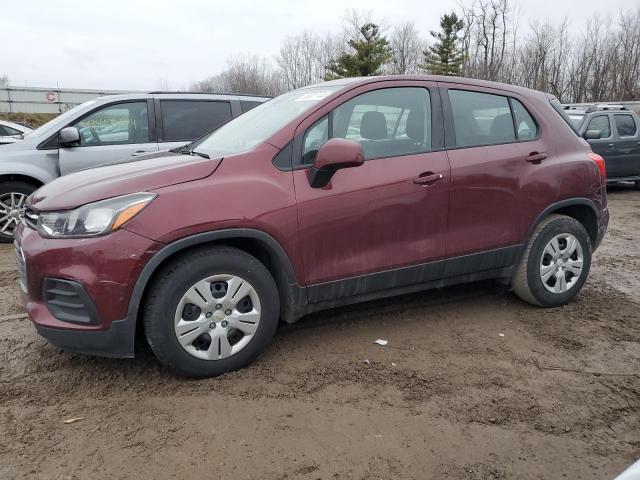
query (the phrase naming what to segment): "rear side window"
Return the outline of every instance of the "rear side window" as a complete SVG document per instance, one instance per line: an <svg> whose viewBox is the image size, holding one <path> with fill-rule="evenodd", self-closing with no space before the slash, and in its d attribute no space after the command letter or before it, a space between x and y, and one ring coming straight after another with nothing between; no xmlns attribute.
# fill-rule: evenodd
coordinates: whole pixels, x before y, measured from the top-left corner
<svg viewBox="0 0 640 480"><path fill-rule="evenodd" d="M600 116L595 116L590 120L586 131L595 130L600 131L600 138L607 138L611 136L611 129L610 122L608 116L604 115L598 115Z"/></svg>
<svg viewBox="0 0 640 480"><path fill-rule="evenodd" d="M241 110L243 113L261 104L263 102L253 101L241 100L240 102Z"/></svg>
<svg viewBox="0 0 640 480"><path fill-rule="evenodd" d="M456 143L457 147L466 147L516 142L516 135L511 111L507 97L477 92L460 90L449 90L449 94L453 115Z"/></svg>
<svg viewBox="0 0 640 480"><path fill-rule="evenodd" d="M164 133L163 140L167 142L176 141L187 141L192 140L222 125L232 118L230 102L216 101L163 100L161 100L161 110Z"/></svg>
<svg viewBox="0 0 640 480"><path fill-rule="evenodd" d="M535 139L538 135L538 128L536 122L526 109L522 103L511 97L511 101L517 132L517 136L520 141L523 141Z"/></svg>
<svg viewBox="0 0 640 480"><path fill-rule="evenodd" d="M615 114L614 117L614 121L616 125L617 130L620 137L632 137L636 135L637 127L633 116L626 114Z"/></svg>

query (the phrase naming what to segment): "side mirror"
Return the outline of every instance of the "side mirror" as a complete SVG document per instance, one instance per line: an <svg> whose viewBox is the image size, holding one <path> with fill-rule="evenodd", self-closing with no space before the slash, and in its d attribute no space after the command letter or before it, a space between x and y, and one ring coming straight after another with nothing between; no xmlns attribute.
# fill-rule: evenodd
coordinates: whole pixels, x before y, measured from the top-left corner
<svg viewBox="0 0 640 480"><path fill-rule="evenodd" d="M72 146L80 142L80 133L76 127L67 127L62 129L59 133L59 144L64 147Z"/></svg>
<svg viewBox="0 0 640 480"><path fill-rule="evenodd" d="M593 140L600 139L602 134L602 130L589 130L585 132L584 137L585 139L589 140Z"/></svg>
<svg viewBox="0 0 640 480"><path fill-rule="evenodd" d="M318 151L314 162L309 174L309 183L312 188L320 188L326 186L335 172L340 169L356 167L361 166L364 162L364 154L360 144L350 140L339 138L334 138L326 142Z"/></svg>

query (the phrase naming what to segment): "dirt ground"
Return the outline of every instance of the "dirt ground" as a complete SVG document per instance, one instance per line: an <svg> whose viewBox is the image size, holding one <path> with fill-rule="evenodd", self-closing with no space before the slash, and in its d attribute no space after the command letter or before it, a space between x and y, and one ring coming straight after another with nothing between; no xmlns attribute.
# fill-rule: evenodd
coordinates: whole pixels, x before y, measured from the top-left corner
<svg viewBox="0 0 640 480"><path fill-rule="evenodd" d="M268 479L610 479L640 457L640 192L627 189L610 190L611 227L603 244L595 254L591 277L577 300L563 308L544 310L526 305L502 287L486 283L411 295L317 314L280 329L273 344L258 361L245 370L204 381L179 380L161 367L147 350L133 360L97 359L62 353L38 337L19 304L11 245L0 249L0 479L52 479L245 478ZM379 338L390 340L385 348L372 343ZM64 420L75 417L84 418L69 425Z"/></svg>

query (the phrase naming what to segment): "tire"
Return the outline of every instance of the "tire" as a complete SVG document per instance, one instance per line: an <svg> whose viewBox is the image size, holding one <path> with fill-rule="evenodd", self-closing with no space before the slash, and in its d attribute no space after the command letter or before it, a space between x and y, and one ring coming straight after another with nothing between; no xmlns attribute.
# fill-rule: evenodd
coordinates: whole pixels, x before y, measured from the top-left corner
<svg viewBox="0 0 640 480"><path fill-rule="evenodd" d="M635 188L636 190L640 190L640 180L636 180L635 183Z"/></svg>
<svg viewBox="0 0 640 480"><path fill-rule="evenodd" d="M512 286L518 297L531 304L543 307L556 307L566 304L574 298L584 285L590 271L592 248L590 239L586 230L582 224L573 218L561 215L553 214L541 221L534 230L529 240L512 280ZM549 252L555 248L547 249L553 239L557 240L556 246L560 247L560 264L556 263L553 256ZM569 258L564 260L572 245L571 236L576 240L578 244ZM579 254L582 258L582 265L579 275L574 274L579 264ZM566 290L563 291L563 282L558 278L564 278ZM547 280L543 281L543 267ZM555 288L559 291L549 291ZM562 251L563 246L568 249Z"/></svg>
<svg viewBox="0 0 640 480"><path fill-rule="evenodd" d="M180 376L199 378L215 376L245 367L258 357L273 338L279 321L280 307L278 289L272 276L263 264L254 257L239 249L221 246L200 248L182 255L162 269L149 287L143 310L143 323L147 340L156 357ZM233 327L243 315L255 320L254 324L242 323L241 329L256 328L250 335ZM193 325L200 325L200 329L185 333L182 343L178 340L178 328L191 328L190 323L196 316ZM234 289L239 296L249 291L245 297L232 299ZM224 296L218 298L210 297L221 292ZM191 336L200 335L190 344ZM226 356L233 349L241 349ZM241 307L247 311L240 314Z"/></svg>
<svg viewBox="0 0 640 480"><path fill-rule="evenodd" d="M17 209L12 207L12 194L14 194L14 207L20 206L24 209L24 200L39 187L25 182L16 181L5 182L0 184L0 201L3 203L0 206L0 230L7 226L5 231L0 232L0 243L12 243L14 238L13 231L20 218L10 213ZM20 199L22 199L22 203L18 204Z"/></svg>

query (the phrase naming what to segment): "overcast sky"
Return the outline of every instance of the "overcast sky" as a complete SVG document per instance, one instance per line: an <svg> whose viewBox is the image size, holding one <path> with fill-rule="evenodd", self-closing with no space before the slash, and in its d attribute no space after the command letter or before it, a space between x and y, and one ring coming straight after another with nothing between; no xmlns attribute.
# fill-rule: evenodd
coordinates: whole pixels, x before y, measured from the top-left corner
<svg viewBox="0 0 640 480"><path fill-rule="evenodd" d="M157 89L166 84L173 89L186 88L191 83L223 70L227 58L236 54L251 53L272 56L276 54L283 39L306 29L320 32L339 31L345 10L352 8L371 11L374 17L390 25L411 19L425 36L437 26L440 15L456 7L456 0L427 1L423 0L314 0L222 1L210 0L126 0L78 1L24 0L20 2L0 0L0 74L8 74L12 85L28 86L138 90ZM532 20L570 18L572 32L578 32L593 14L610 15L615 19L620 8L632 7L634 0L520 0L519 26L522 32Z"/></svg>

